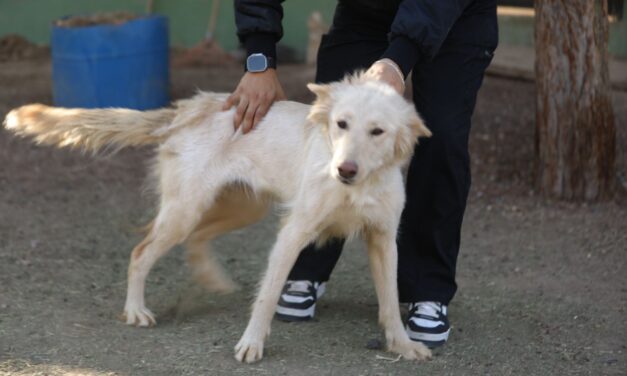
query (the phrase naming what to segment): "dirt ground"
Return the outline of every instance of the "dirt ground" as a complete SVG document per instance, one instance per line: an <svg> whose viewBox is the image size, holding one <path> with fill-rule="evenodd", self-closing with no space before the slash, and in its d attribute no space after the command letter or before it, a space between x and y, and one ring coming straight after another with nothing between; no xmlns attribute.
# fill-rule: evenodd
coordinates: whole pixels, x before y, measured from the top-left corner
<svg viewBox="0 0 627 376"><path fill-rule="evenodd" d="M398 361L385 352L365 349L369 340L382 337L376 322L377 304L362 243L349 244L338 266L314 322L301 324L274 322L263 362L251 365L236 363L232 349L245 327L254 287L261 273L276 230L274 217L220 239L216 245L223 263L244 288L228 297L208 294L191 282L180 250L175 250L158 263L148 279L147 304L158 316L159 325L148 330L128 327L118 320L124 301L128 253L141 236L134 229L151 217L154 198L141 192L150 150L126 150L114 156L91 158L76 152L39 147L0 130L0 374L39 375L75 374L138 375L404 375L426 374L445 375L625 375L627 371L627 202L624 193L612 202L584 205L545 201L536 195L531 184L533 144L534 88L532 83L488 77L480 94L472 132L473 185L464 225L458 269L459 291L449 310L453 328L449 344L435 352L434 359L425 363ZM51 102L48 61L0 63L0 117L13 107L30 102ZM197 88L216 91L233 89L242 69L238 67L173 71L173 97L190 96ZM619 142L618 163L620 185L627 181L627 92L614 93ZM289 98L305 102L311 99L303 84L313 76L312 68L294 66L280 68Z"/></svg>

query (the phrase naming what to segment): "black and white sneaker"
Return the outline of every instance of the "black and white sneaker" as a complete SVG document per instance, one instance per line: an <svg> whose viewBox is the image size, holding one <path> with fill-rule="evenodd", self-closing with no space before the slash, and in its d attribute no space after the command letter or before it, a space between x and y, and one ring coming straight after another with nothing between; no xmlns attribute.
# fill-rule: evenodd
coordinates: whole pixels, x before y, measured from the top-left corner
<svg viewBox="0 0 627 376"><path fill-rule="evenodd" d="M409 316L407 322L406 329L409 336L412 340L421 342L431 349L442 345L447 341L450 331L450 327L447 315L447 307L438 302L432 302L428 301L424 302L411 303L409 306Z"/></svg>
<svg viewBox="0 0 627 376"><path fill-rule="evenodd" d="M282 292L276 311L276 317L282 321L306 321L314 318L316 301L324 294L326 284L307 280L291 281L288 280Z"/></svg>

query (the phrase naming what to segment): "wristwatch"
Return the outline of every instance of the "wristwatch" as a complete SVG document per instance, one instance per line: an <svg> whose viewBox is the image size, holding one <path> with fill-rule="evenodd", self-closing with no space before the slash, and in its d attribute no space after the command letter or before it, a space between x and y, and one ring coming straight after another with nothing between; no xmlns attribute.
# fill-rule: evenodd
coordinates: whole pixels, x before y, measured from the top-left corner
<svg viewBox="0 0 627 376"><path fill-rule="evenodd" d="M263 72L270 68L276 68L276 63L272 57L268 57L261 53L255 53L248 56L245 67L246 71L251 72Z"/></svg>

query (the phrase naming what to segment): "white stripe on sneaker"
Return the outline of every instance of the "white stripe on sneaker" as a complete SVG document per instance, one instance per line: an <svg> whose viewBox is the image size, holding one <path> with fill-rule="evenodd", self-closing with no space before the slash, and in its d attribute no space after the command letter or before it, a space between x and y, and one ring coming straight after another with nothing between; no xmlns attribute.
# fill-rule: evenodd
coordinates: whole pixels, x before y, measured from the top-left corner
<svg viewBox="0 0 627 376"><path fill-rule="evenodd" d="M443 326L446 324L442 321L436 320L431 320L418 317L412 317L408 320L414 323L414 324L420 327L430 328L434 328L438 326Z"/></svg>
<svg viewBox="0 0 627 376"><path fill-rule="evenodd" d="M283 294L281 297L282 300L286 302L293 303L303 303L307 301L312 301L315 299L311 296L298 296L286 294Z"/></svg>

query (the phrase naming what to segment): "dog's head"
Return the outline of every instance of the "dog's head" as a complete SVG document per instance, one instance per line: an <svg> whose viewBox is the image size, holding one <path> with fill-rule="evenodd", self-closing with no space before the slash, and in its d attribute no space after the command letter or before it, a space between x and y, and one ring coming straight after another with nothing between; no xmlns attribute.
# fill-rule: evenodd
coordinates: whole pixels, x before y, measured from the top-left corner
<svg viewBox="0 0 627 376"><path fill-rule="evenodd" d="M330 168L332 176L347 185L356 184L365 180L372 174L386 167L398 167L410 158L419 137L428 137L432 134L426 127L412 105L408 102L389 85L367 78L361 73L330 84L308 84L308 87L317 97L307 118L312 124L323 127L330 143L333 155Z"/></svg>

